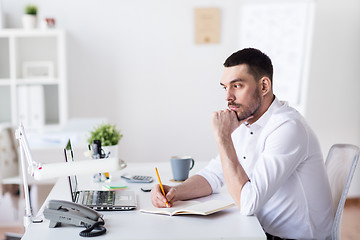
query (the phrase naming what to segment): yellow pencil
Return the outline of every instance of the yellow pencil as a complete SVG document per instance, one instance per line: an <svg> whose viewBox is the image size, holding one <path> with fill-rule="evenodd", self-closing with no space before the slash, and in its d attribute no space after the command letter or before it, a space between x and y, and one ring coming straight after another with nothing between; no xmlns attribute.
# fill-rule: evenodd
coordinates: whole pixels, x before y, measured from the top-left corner
<svg viewBox="0 0 360 240"><path fill-rule="evenodd" d="M155 168L159 183L160 187L165 198L166 199L166 196L164 191L163 186L161 182L161 181L157 168ZM166 206L169 207L168 201L166 200Z"/></svg>

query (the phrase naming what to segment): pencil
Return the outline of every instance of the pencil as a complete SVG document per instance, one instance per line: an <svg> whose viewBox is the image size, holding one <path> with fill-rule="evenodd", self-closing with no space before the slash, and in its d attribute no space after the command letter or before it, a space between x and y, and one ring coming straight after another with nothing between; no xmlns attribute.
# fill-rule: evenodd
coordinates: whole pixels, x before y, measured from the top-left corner
<svg viewBox="0 0 360 240"><path fill-rule="evenodd" d="M161 181L157 168L155 167L156 172L158 179L160 187L164 196L166 200L166 206L169 207L169 205L167 201L163 186L161 182Z"/></svg>

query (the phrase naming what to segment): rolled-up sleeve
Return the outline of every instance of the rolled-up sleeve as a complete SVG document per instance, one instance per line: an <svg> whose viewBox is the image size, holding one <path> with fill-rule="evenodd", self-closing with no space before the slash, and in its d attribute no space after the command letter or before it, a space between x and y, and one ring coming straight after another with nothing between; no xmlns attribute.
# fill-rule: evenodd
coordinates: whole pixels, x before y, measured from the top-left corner
<svg viewBox="0 0 360 240"><path fill-rule="evenodd" d="M241 193L240 205L241 213L245 215L250 215L256 213L257 209L261 208L274 194L294 172L304 159L306 159L308 148L306 144L308 136L306 131L299 122L290 120L283 123L271 132L265 134L266 138L264 141L263 147L258 149L260 151L259 158L253 170L248 175L250 181L243 186Z"/></svg>
<svg viewBox="0 0 360 240"><path fill-rule="evenodd" d="M220 158L218 155L216 158L212 159L206 167L198 172L197 171L197 175L199 175L203 177L207 180L210 185L212 189L212 192L215 193L219 192L221 188L224 184L224 177L221 164Z"/></svg>

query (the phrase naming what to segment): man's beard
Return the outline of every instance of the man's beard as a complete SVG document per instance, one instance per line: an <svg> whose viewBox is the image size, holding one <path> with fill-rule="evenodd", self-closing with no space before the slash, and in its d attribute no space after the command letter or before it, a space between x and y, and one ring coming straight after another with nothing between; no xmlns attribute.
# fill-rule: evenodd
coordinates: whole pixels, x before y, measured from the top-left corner
<svg viewBox="0 0 360 240"><path fill-rule="evenodd" d="M249 104L251 105L246 106L233 102L235 101L228 102L228 106L230 107L233 106L237 108L238 108L236 112L238 120L241 121L245 120L251 116L252 116L260 109L261 103L261 99L260 92L256 89L253 95L253 101Z"/></svg>

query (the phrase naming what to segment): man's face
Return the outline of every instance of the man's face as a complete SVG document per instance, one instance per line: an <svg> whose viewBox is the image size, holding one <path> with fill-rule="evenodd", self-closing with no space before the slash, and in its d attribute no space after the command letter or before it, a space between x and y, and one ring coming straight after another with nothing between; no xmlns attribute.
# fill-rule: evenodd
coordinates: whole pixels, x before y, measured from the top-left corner
<svg viewBox="0 0 360 240"><path fill-rule="evenodd" d="M247 65L242 64L236 66L230 67L226 67L224 71L220 85L223 86L226 92L226 100L228 103L229 109L236 112L239 120L244 120L251 116L256 117L257 113L260 108L262 101L260 89L259 84L255 80L253 76L248 73L247 69Z"/></svg>

